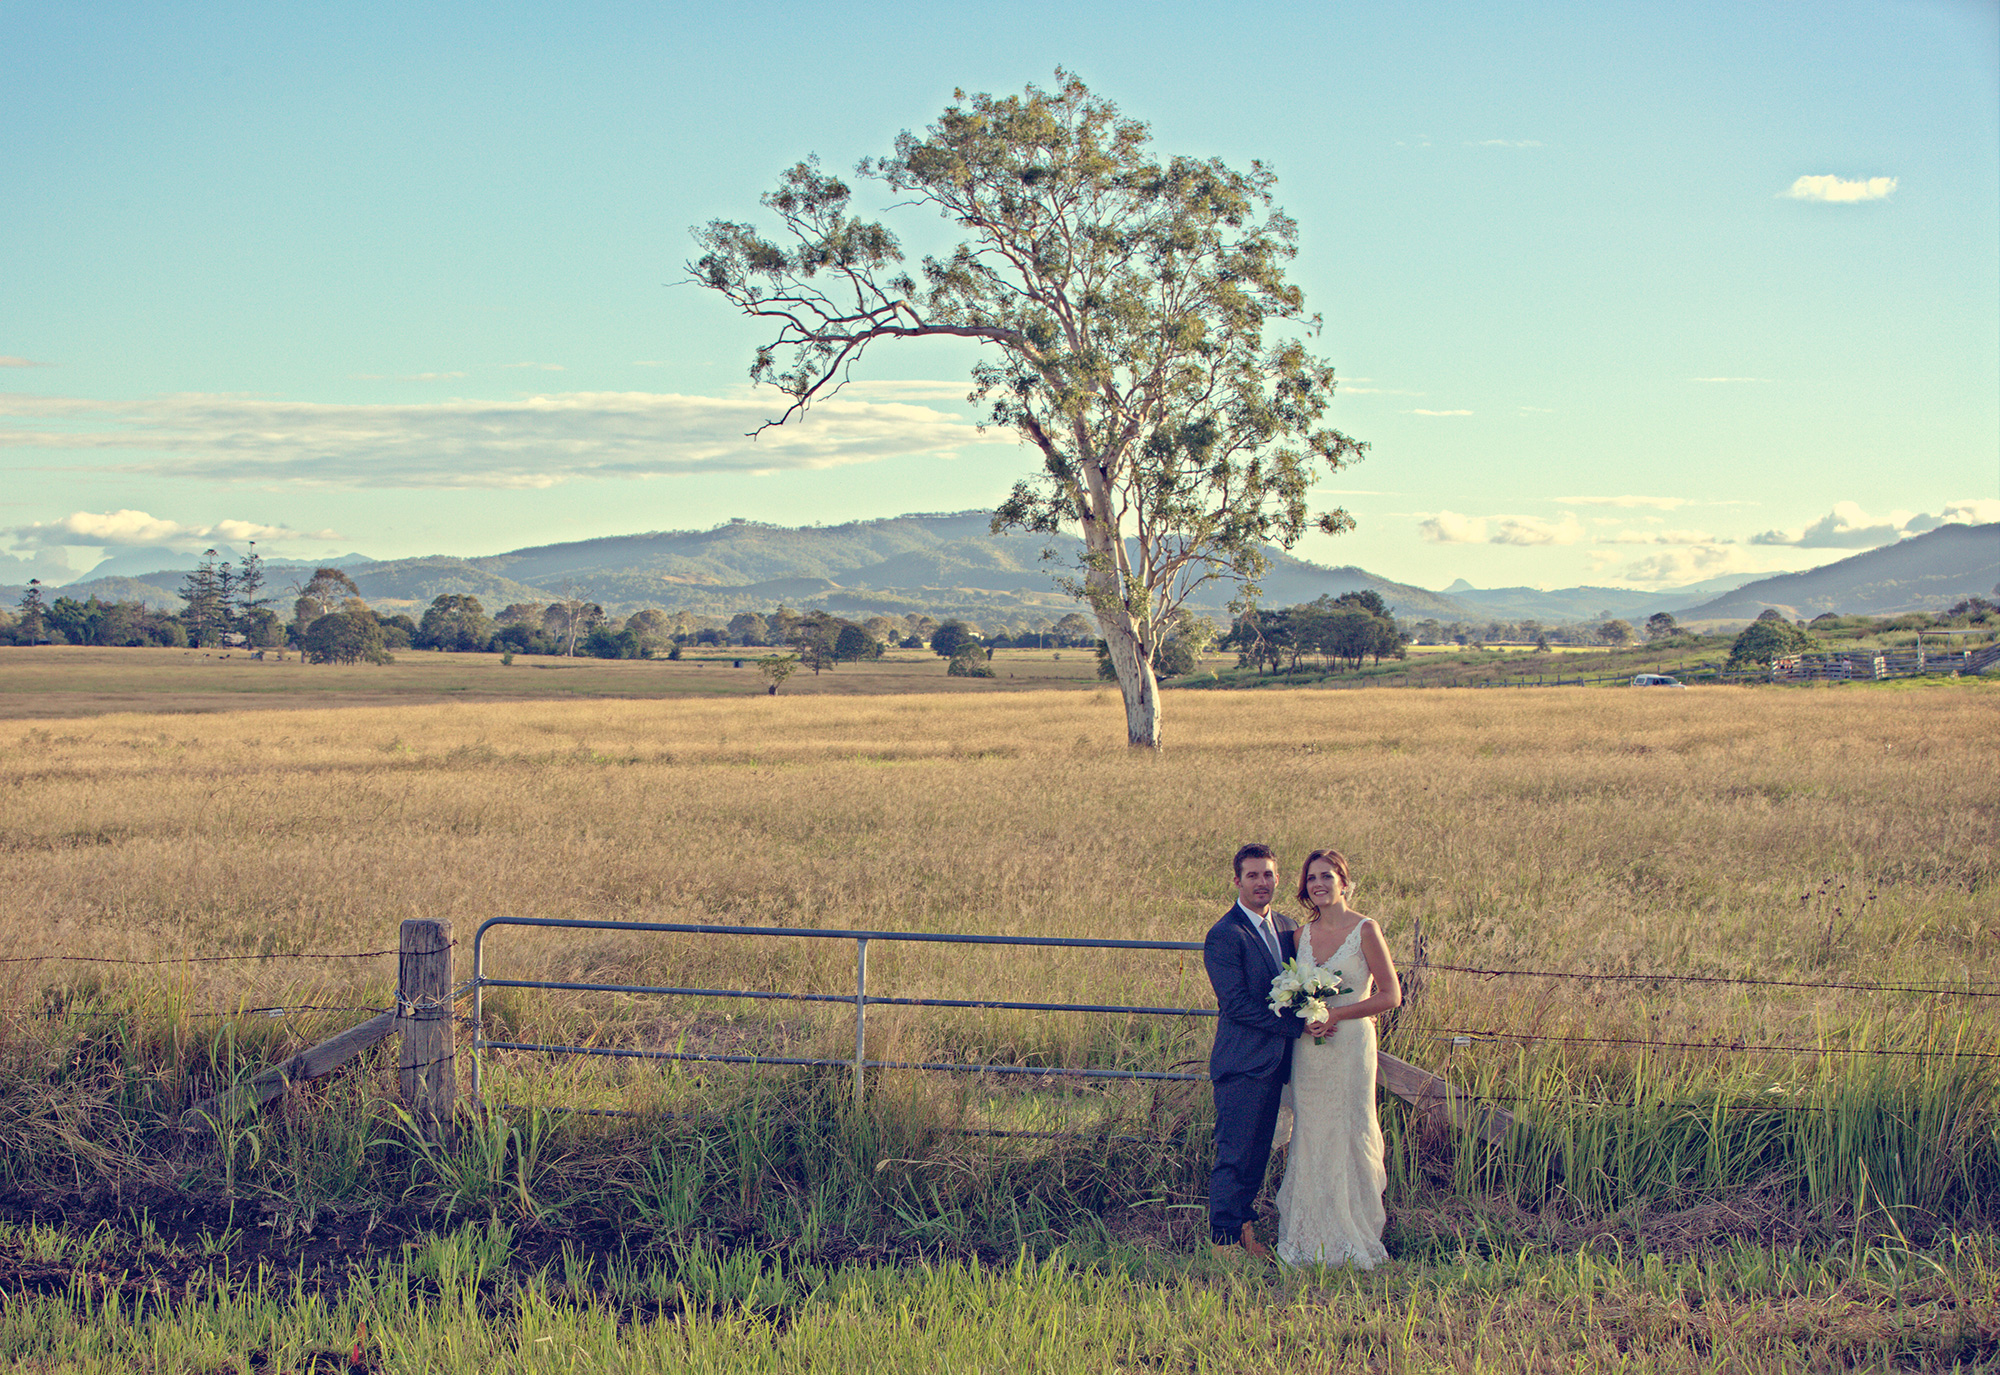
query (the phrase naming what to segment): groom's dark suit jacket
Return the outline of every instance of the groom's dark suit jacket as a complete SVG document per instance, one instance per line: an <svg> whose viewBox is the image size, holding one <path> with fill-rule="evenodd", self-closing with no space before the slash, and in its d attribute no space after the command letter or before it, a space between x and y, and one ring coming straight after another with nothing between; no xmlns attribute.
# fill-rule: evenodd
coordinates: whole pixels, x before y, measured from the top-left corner
<svg viewBox="0 0 2000 1375"><path fill-rule="evenodd" d="M1271 981L1280 970L1252 919L1239 904L1234 904L1208 932L1204 944L1204 963L1217 1000L1219 1016L1209 1069L1212 1081L1240 1075L1289 1079L1292 1044L1305 1028L1299 1017L1274 1015L1268 1008ZM1286 960L1296 956L1296 937L1286 918L1277 918L1279 942Z"/></svg>

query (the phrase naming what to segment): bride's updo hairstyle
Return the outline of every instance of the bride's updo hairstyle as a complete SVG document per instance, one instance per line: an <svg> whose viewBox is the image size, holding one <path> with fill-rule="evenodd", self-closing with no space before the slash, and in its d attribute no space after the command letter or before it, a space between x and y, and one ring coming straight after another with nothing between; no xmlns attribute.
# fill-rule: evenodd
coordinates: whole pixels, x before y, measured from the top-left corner
<svg viewBox="0 0 2000 1375"><path fill-rule="evenodd" d="M1317 911L1309 896L1306 876L1315 861L1324 860L1332 867L1341 884L1343 897L1352 887L1347 860L1338 851L1330 849L1319 849L1311 852L1302 866L1297 895L1298 900L1311 912Z"/></svg>

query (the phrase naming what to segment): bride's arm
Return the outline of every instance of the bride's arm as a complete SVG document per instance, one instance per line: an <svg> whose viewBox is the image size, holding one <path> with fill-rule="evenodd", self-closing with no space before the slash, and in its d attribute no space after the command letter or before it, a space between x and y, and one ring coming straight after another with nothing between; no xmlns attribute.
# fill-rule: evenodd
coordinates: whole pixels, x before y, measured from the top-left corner
<svg viewBox="0 0 2000 1375"><path fill-rule="evenodd" d="M1402 999L1400 982L1379 925L1372 920L1364 918L1361 940L1361 949L1373 977L1375 991L1363 1000L1330 1009L1330 1020L1335 1022L1370 1017L1400 1006Z"/></svg>

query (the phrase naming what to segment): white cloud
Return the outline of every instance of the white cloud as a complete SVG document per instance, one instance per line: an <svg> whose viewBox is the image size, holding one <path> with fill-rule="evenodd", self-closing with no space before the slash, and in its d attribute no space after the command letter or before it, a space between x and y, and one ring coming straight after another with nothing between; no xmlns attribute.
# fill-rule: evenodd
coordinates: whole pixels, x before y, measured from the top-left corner
<svg viewBox="0 0 2000 1375"><path fill-rule="evenodd" d="M1733 543L1733 541L1719 538L1697 530L1638 531L1627 530L1609 538L1601 538L1599 543L1686 546L1717 546Z"/></svg>
<svg viewBox="0 0 2000 1375"><path fill-rule="evenodd" d="M1897 188L1898 177L1876 177L1850 180L1831 175L1800 176L1780 197L1834 203L1853 203L1885 199Z"/></svg>
<svg viewBox="0 0 2000 1375"><path fill-rule="evenodd" d="M54 366L51 364L14 356L0 356L0 367L11 368L30 368Z"/></svg>
<svg viewBox="0 0 2000 1375"><path fill-rule="evenodd" d="M1873 548L1950 524L1982 524L2000 521L2000 499L1964 499L1947 503L1936 515L1899 510L1871 517L1855 501L1838 502L1826 516L1802 529L1772 529L1751 537L1751 544L1820 548Z"/></svg>
<svg viewBox="0 0 2000 1375"><path fill-rule="evenodd" d="M1690 502L1685 498L1636 495L1619 495L1615 496L1571 496L1553 498L1558 504L1578 506L1606 506L1630 509L1642 507L1670 511Z"/></svg>
<svg viewBox="0 0 2000 1375"><path fill-rule="evenodd" d="M1522 546L1569 545L1582 541L1586 533L1581 523L1573 514L1564 513L1559 520L1552 522L1529 516L1500 517L1498 528L1491 538L1491 543Z"/></svg>
<svg viewBox="0 0 2000 1375"><path fill-rule="evenodd" d="M1421 409L1415 409L1405 413L1431 417L1462 416L1472 415L1474 412L1468 409L1439 410Z"/></svg>
<svg viewBox="0 0 2000 1375"><path fill-rule="evenodd" d="M469 375L464 371L430 371L412 374L393 375L377 374L350 374L350 380L363 380L430 381L460 379Z"/></svg>
<svg viewBox="0 0 2000 1375"><path fill-rule="evenodd" d="M1761 545L1786 545L1820 548L1869 548L1893 542L1900 536L1902 523L1912 518L1913 512L1896 512L1882 518L1870 517L1856 502L1844 501L1835 504L1830 513L1803 529L1786 530L1772 529L1753 536L1750 542Z"/></svg>
<svg viewBox="0 0 2000 1375"><path fill-rule="evenodd" d="M106 467L149 474L371 488L543 488L574 479L819 469L918 454L943 454L981 443L1012 443L1012 436L990 440L964 419L922 405L835 399L753 441L747 434L782 410L782 397L765 391L724 398L633 392L577 392L496 401L456 400L422 404L334 405L202 393L118 402L0 394L0 446L148 456Z"/></svg>
<svg viewBox="0 0 2000 1375"><path fill-rule="evenodd" d="M1819 548L1870 548L1894 542L1903 535L1905 525L1918 516L1910 511L1895 511L1879 517L1869 515L1854 501L1837 502L1827 515L1802 529L1772 529L1752 536L1750 543L1761 545L1780 545Z"/></svg>
<svg viewBox="0 0 2000 1375"><path fill-rule="evenodd" d="M1732 573L1767 571L1736 545L1710 544L1684 546L1665 549L1629 564L1620 573L1621 580L1642 585L1671 586Z"/></svg>
<svg viewBox="0 0 2000 1375"><path fill-rule="evenodd" d="M0 582L25 583L31 578L41 578L45 583L60 584L70 580L76 571L70 564L66 551L58 546L31 551L20 556L0 552Z"/></svg>
<svg viewBox="0 0 2000 1375"><path fill-rule="evenodd" d="M304 532L285 527L227 518L208 525L195 526L158 518L139 510L123 509L104 512L77 511L57 521L16 526L3 532L16 547L164 547L193 546L216 539L234 542L261 541L334 540L340 538L334 531Z"/></svg>
<svg viewBox="0 0 2000 1375"><path fill-rule="evenodd" d="M1346 395L1359 395L1420 396L1425 394L1417 390L1382 387L1360 384L1370 382L1374 379L1359 378L1338 381L1337 392Z"/></svg>
<svg viewBox="0 0 2000 1375"><path fill-rule="evenodd" d="M549 371L566 371L566 365L542 363L529 361L500 365L505 369L527 369Z"/></svg>
<svg viewBox="0 0 2000 1375"><path fill-rule="evenodd" d="M1418 529L1424 539L1439 543L1487 543L1520 546L1565 545L1579 543L1586 535L1583 525L1569 512L1553 522L1530 516L1511 516L1473 517L1449 511L1441 511L1420 518Z"/></svg>
<svg viewBox="0 0 2000 1375"><path fill-rule="evenodd" d="M1937 516L1919 515L1905 522L1904 533L1921 533L1949 524L1983 524L2000 522L2000 499L1965 499L1947 503Z"/></svg>
<svg viewBox="0 0 2000 1375"><path fill-rule="evenodd" d="M1449 511L1442 511L1421 520L1418 527L1423 539L1439 543L1481 543L1486 541L1486 524L1482 518L1466 516Z"/></svg>

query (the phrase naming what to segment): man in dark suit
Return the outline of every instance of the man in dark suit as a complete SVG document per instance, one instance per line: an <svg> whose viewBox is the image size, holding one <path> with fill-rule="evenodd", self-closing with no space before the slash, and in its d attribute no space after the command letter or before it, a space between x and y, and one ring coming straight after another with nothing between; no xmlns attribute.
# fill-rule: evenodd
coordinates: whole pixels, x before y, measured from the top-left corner
<svg viewBox="0 0 2000 1375"><path fill-rule="evenodd" d="M1233 857L1237 903L1206 933L1204 962L1220 1012L1209 1066L1216 1111L1214 1134L1215 1160L1209 1191L1211 1242L1218 1246L1241 1245L1251 1254L1265 1259L1271 1254L1254 1234L1254 1201L1266 1174L1283 1087L1289 1081L1293 1041L1307 1028L1298 1017L1273 1015L1268 1006L1270 987L1283 962L1296 956L1296 939L1290 921L1270 912L1278 881L1276 861L1268 846L1248 843Z"/></svg>

